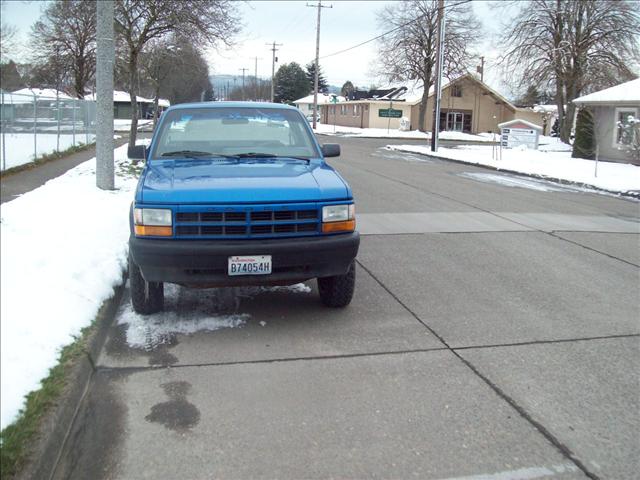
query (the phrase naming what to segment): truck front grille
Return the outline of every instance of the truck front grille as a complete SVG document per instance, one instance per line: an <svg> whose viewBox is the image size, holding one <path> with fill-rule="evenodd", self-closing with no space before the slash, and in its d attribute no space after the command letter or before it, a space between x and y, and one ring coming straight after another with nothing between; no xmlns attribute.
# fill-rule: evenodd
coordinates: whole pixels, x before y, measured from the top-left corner
<svg viewBox="0 0 640 480"><path fill-rule="evenodd" d="M319 206L314 204L294 206L288 205L247 207L230 210L224 207L212 207L208 208L195 206L182 207L185 211L175 212L175 236L183 238L266 238L292 236L306 236L318 234L320 230L320 223Z"/></svg>

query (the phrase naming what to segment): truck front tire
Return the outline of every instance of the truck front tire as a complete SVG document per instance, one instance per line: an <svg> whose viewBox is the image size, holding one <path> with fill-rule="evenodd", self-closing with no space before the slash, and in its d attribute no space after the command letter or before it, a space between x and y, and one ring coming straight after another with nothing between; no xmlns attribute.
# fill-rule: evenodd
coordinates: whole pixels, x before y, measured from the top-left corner
<svg viewBox="0 0 640 480"><path fill-rule="evenodd" d="M350 266L346 274L329 277L318 278L317 280L320 297L324 305L334 308L341 308L345 307L351 302L355 288L355 280L356 276L355 269L355 261Z"/></svg>
<svg viewBox="0 0 640 480"><path fill-rule="evenodd" d="M136 313L147 315L162 311L164 302L164 290L162 282L147 282L142 276L139 266L135 263L129 254L128 265L129 263L129 276L131 297L131 301L133 308Z"/></svg>

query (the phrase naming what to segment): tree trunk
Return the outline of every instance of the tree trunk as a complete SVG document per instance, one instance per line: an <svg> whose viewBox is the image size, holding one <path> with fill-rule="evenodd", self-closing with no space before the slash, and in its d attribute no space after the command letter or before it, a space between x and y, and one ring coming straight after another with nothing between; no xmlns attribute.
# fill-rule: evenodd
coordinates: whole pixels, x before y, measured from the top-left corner
<svg viewBox="0 0 640 480"><path fill-rule="evenodd" d="M131 124L129 136L129 144L134 146L137 138L138 115L137 94L137 53L132 52L129 59L129 90L131 106Z"/></svg>
<svg viewBox="0 0 640 480"><path fill-rule="evenodd" d="M569 144L571 139L571 133L573 128L575 115L575 106L572 102L572 99L567 98L567 107L565 115L564 120L560 125L560 137L563 142Z"/></svg>
<svg viewBox="0 0 640 480"><path fill-rule="evenodd" d="M571 77L567 83L565 102L566 102L566 109L564 113L563 121L559 123L560 128L559 132L561 141L570 145L571 133L574 124L575 108L573 101L576 97L576 90L574 86L575 79Z"/></svg>
<svg viewBox="0 0 640 480"><path fill-rule="evenodd" d="M427 132L426 125L426 121L425 123L427 110L428 94L428 86L424 90L421 101L419 107L419 114L418 129L422 132Z"/></svg>
<svg viewBox="0 0 640 480"><path fill-rule="evenodd" d="M154 103L153 124L153 129L155 130L158 118L159 100L159 95L160 91L159 84L157 84L155 88Z"/></svg>

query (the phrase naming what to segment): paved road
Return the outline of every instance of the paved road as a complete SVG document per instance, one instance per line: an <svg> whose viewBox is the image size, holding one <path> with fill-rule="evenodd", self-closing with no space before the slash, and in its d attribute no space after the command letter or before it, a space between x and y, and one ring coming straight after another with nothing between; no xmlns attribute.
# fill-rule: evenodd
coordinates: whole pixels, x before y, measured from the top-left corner
<svg viewBox="0 0 640 480"><path fill-rule="evenodd" d="M97 364L99 369L80 410L55 477L60 478L151 478L156 479L253 478L410 478L431 479L636 478L640 467L640 305L639 301L640 215L639 202L583 192L477 168L383 150L386 140L340 139L344 156L332 162L355 189L362 238L356 295L351 306L341 312L321 307L314 282L294 288L191 291L175 287L167 288L167 311L146 320L134 314L125 298Z"/></svg>

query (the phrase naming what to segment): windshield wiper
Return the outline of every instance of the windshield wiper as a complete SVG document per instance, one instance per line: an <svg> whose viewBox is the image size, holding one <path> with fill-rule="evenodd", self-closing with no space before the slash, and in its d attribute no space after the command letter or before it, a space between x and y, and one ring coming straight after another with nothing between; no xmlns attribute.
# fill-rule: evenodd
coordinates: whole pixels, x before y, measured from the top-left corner
<svg viewBox="0 0 640 480"><path fill-rule="evenodd" d="M191 150L178 150L180 151L175 151L163 153L161 156L166 157L172 157L181 156L191 158L195 158L203 156L218 156L210 152Z"/></svg>
<svg viewBox="0 0 640 480"><path fill-rule="evenodd" d="M229 155L229 157L241 158L260 159L271 159L275 158L282 159L289 159L305 161L306 163L310 163L310 159L305 157L292 156L288 155L280 155L267 153L250 152L246 153L242 153L234 155Z"/></svg>

